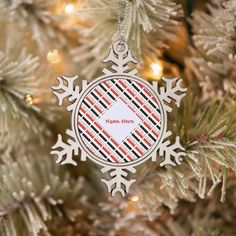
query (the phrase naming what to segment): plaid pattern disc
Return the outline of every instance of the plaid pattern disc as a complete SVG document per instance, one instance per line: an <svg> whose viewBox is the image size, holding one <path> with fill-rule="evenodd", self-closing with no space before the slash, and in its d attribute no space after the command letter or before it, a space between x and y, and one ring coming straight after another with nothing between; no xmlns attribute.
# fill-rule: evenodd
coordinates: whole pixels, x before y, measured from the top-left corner
<svg viewBox="0 0 236 236"><path fill-rule="evenodd" d="M148 90L144 85L135 81L127 79L111 79L96 85L84 98L79 108L78 119L78 128L81 139L89 150L98 157L108 162L117 163L121 163L130 162L142 157L156 144L158 136L160 132L161 124L161 118L160 107L156 99Z"/></svg>

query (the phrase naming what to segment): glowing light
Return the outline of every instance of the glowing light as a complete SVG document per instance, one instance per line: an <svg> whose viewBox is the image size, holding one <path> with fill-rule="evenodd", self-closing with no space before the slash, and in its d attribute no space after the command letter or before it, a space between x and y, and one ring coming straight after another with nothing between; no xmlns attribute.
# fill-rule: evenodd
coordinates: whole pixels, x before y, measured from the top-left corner
<svg viewBox="0 0 236 236"><path fill-rule="evenodd" d="M28 105L29 106L33 104L34 102L32 95L28 94L26 96L25 94L24 100L27 106Z"/></svg>
<svg viewBox="0 0 236 236"><path fill-rule="evenodd" d="M149 66L151 66L153 76L157 77L161 77L161 76L163 72L163 67L161 63L160 62L157 62L153 63Z"/></svg>
<svg viewBox="0 0 236 236"><path fill-rule="evenodd" d="M54 49L53 51L49 51L47 55L47 59L50 63L55 64L60 62L61 61L61 57L58 51L59 50Z"/></svg>
<svg viewBox="0 0 236 236"><path fill-rule="evenodd" d="M69 14L73 12L75 8L73 4L67 4L65 7L64 11L66 11L64 12Z"/></svg>
<svg viewBox="0 0 236 236"><path fill-rule="evenodd" d="M132 196L131 199L131 201L135 202L139 201L139 196Z"/></svg>

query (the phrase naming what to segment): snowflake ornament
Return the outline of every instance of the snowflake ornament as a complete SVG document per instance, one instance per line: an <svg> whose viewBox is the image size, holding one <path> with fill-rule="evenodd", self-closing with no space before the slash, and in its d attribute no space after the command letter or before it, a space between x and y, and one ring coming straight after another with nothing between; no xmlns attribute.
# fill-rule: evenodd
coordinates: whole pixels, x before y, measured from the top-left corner
<svg viewBox="0 0 236 236"><path fill-rule="evenodd" d="M58 86L53 86L53 93L57 96L60 107L64 100L68 99L67 110L72 113L71 124L71 128L66 131L68 138L66 142L62 141L62 137L59 133L57 142L52 148L51 154L57 155L57 163L77 165L73 157L81 151L81 161L85 161L88 158L100 165L102 173L108 172L110 176L109 180L103 179L101 180L107 187L109 193L113 196L118 192L123 196L128 192L131 185L136 179L129 179L128 174L137 172L134 167L150 159L155 162L158 154L164 158L160 166L170 165L174 166L180 164L185 153L185 149L181 145L178 135L173 145L168 139L172 133L167 130L167 113L172 111L170 104L173 100L179 108L181 100L185 95L187 89L181 87L182 80L177 78L170 79L162 78L166 86L158 88L157 82L150 83L143 79L137 76L137 70L129 67L129 63L137 63L130 51L126 42L120 40L113 43L108 55L103 61L112 63L112 67L103 69L104 75L89 83L82 81L82 89L77 85L75 85L75 81L78 80L78 76L70 77L64 76L57 78L59 82Z"/></svg>

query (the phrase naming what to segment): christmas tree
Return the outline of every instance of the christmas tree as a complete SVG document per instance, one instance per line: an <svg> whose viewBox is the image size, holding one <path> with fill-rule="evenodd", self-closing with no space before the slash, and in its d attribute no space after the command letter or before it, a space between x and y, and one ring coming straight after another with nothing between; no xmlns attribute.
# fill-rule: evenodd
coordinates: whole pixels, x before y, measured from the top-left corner
<svg viewBox="0 0 236 236"><path fill-rule="evenodd" d="M64 133L70 122L70 118L63 107L58 108L56 98L50 89L57 84L56 78L62 75L72 76L78 74L80 79L91 81L102 74L102 59L106 57L109 48L117 36L117 16L115 2L106 0L76 1L54 0L1 0L0 5L1 34L0 47L0 220L0 235L12 236L61 235L65 236L88 235L148 236L153 235L174 236L205 236L236 235L235 219L236 215L236 205L234 200L236 196L236 98L236 0L193 1L187 0L130 0L127 18L127 28L124 36L135 57L139 62L139 74L148 81L161 83L160 78L181 77L188 92L179 109L174 109L169 119L169 128L175 136L180 136L180 142L187 152L180 166L159 167L163 157L157 156L157 163L146 162L139 166L136 173L136 182L124 198L119 195L111 197L106 188L100 181L102 174L98 166L91 162L78 162L77 166L56 164L54 157L50 153L59 132ZM119 1L121 10L125 9L125 1Z"/></svg>

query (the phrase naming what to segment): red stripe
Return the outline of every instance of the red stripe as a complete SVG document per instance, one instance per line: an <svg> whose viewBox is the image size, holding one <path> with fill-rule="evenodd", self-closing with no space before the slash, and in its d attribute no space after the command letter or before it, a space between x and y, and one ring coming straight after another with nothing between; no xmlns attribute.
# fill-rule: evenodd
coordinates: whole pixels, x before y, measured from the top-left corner
<svg viewBox="0 0 236 236"><path fill-rule="evenodd" d="M118 147L120 151L121 150L125 155L125 157L126 155L131 162L133 160L132 157L129 157L131 156L127 154L121 147L121 146Z"/></svg>
<svg viewBox="0 0 236 236"><path fill-rule="evenodd" d="M112 88L111 87L106 80L104 83L108 88Z"/></svg>
<svg viewBox="0 0 236 236"><path fill-rule="evenodd" d="M96 122L94 122L94 125L98 127L96 128L103 130L100 125Z"/></svg>
<svg viewBox="0 0 236 236"><path fill-rule="evenodd" d="M159 122L160 122L160 119L154 114L153 113L154 118Z"/></svg>
<svg viewBox="0 0 236 236"><path fill-rule="evenodd" d="M91 121L92 122L94 122L93 118L88 114L86 114L87 116Z"/></svg>
<svg viewBox="0 0 236 236"><path fill-rule="evenodd" d="M134 143L128 138L127 141L130 142L131 146L132 144L136 150L142 155L143 155L143 153L140 149L136 147Z"/></svg>
<svg viewBox="0 0 236 236"><path fill-rule="evenodd" d="M150 113L151 113L151 111L146 105L142 106Z"/></svg>
<svg viewBox="0 0 236 236"><path fill-rule="evenodd" d="M156 100L150 92L142 85L138 83L137 83L140 88L149 96L150 96L153 101L156 102Z"/></svg>
<svg viewBox="0 0 236 236"><path fill-rule="evenodd" d="M158 134L159 133L157 133L145 122L142 123L152 132L156 135L157 138Z"/></svg>
<svg viewBox="0 0 236 236"><path fill-rule="evenodd" d="M93 121L92 117L88 114L87 113L81 106L80 110L82 111L82 115L88 117L93 123Z"/></svg>
<svg viewBox="0 0 236 236"><path fill-rule="evenodd" d="M93 103L90 98L86 97L86 98L92 106L94 106L99 113L101 114L102 112L98 107L98 106Z"/></svg>
<svg viewBox="0 0 236 236"><path fill-rule="evenodd" d="M99 90L95 88L94 90L95 90L98 95L102 97L102 94L98 91Z"/></svg>
<svg viewBox="0 0 236 236"><path fill-rule="evenodd" d="M104 97L102 97L103 99L106 103L106 104L110 105L111 103Z"/></svg>
<svg viewBox="0 0 236 236"><path fill-rule="evenodd" d="M148 144L148 146L152 146L151 145L142 135L138 130L134 131L138 134L137 135L141 137L144 142Z"/></svg>
<svg viewBox="0 0 236 236"><path fill-rule="evenodd" d="M124 89L124 90L128 91L128 87L120 80L118 80L118 82Z"/></svg>
<svg viewBox="0 0 236 236"><path fill-rule="evenodd" d="M80 124L78 125L82 127L82 129L87 129L81 124L83 123L78 123Z"/></svg>
<svg viewBox="0 0 236 236"><path fill-rule="evenodd" d="M80 110L82 111L83 116L85 116L89 118L92 122L94 121L92 117L87 113L89 112L86 112L81 106Z"/></svg>
<svg viewBox="0 0 236 236"><path fill-rule="evenodd" d="M115 96L119 97L119 94L106 82L103 83L107 86L105 87L107 87L111 90L110 91L114 92L112 93L115 94Z"/></svg>
<svg viewBox="0 0 236 236"><path fill-rule="evenodd" d="M81 106L80 111L81 109L83 115L83 112L85 116L87 113Z"/></svg>
<svg viewBox="0 0 236 236"><path fill-rule="evenodd" d="M113 159L117 164L118 162L118 160L112 155L111 154L109 151L109 149L108 151L105 147L101 148Z"/></svg>
<svg viewBox="0 0 236 236"><path fill-rule="evenodd" d="M128 87L127 91L133 96L135 96L135 95Z"/></svg>
<svg viewBox="0 0 236 236"><path fill-rule="evenodd" d="M143 106L145 110L146 109L149 113L151 113L151 116L155 118L154 119L158 122L160 122L160 121L156 115L152 113L151 112L150 108L149 110L148 107L145 105Z"/></svg>
<svg viewBox="0 0 236 236"><path fill-rule="evenodd" d="M99 89L94 88L96 89L94 89L96 93L100 96L100 99L105 101L107 103L105 104L111 105L111 104L105 97L105 95L103 95L97 90Z"/></svg>
<svg viewBox="0 0 236 236"><path fill-rule="evenodd" d="M82 126L83 131L87 133L88 135L89 133L89 137L90 135L92 139L93 138L92 134L84 127L82 123L80 123L81 128Z"/></svg>
<svg viewBox="0 0 236 236"><path fill-rule="evenodd" d="M122 87L123 85L123 89L124 87L126 91L132 96L136 98L138 98L135 96L138 96L133 93L132 92L120 79L119 82L121 85Z"/></svg>
<svg viewBox="0 0 236 236"><path fill-rule="evenodd" d="M123 87L127 88L127 87L123 82L122 80L118 80L118 84L119 82Z"/></svg>
<svg viewBox="0 0 236 236"><path fill-rule="evenodd" d="M144 104L138 97L134 98L142 105L144 105Z"/></svg>

